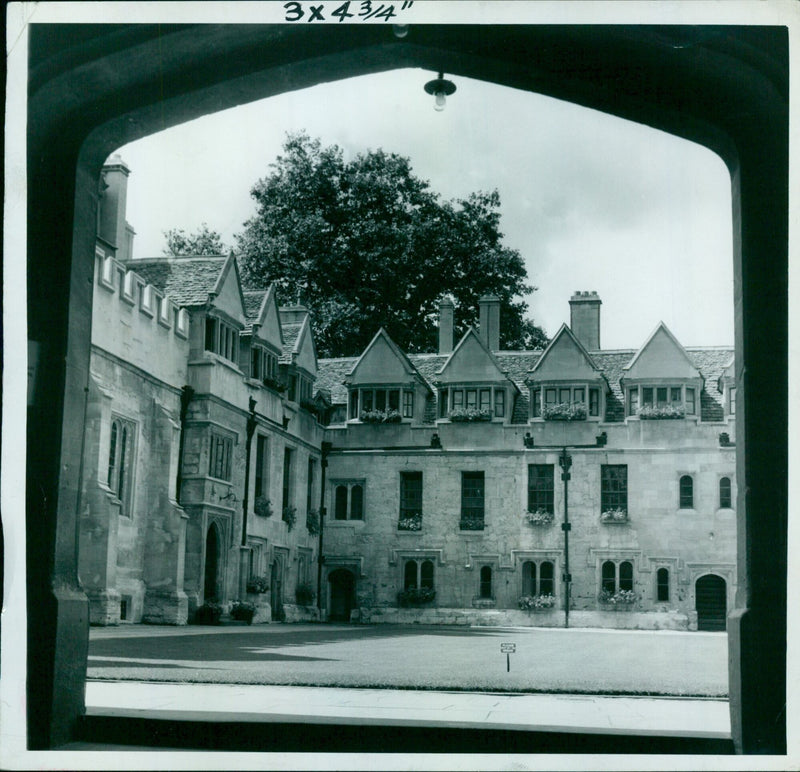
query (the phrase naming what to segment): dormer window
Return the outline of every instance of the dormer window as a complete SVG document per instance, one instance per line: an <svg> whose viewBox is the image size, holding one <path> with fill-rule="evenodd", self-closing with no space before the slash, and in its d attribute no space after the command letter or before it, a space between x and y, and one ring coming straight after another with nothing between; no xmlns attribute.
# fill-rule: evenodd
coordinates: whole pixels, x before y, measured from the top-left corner
<svg viewBox="0 0 800 772"><path fill-rule="evenodd" d="M230 325L215 317L209 316L206 317L205 336L205 349L233 362L237 361L238 355L238 331Z"/></svg>
<svg viewBox="0 0 800 772"><path fill-rule="evenodd" d="M694 386L678 385L647 385L637 384L626 387L626 415L644 418L680 418L684 416L695 416L697 412L697 390Z"/></svg>
<svg viewBox="0 0 800 772"><path fill-rule="evenodd" d="M348 418L352 420L356 419L365 420L365 416L376 413L380 413L385 415L396 414L405 419L413 419L414 411L414 389L401 387L383 388L361 387L351 389L349 397L349 409Z"/></svg>
<svg viewBox="0 0 800 772"><path fill-rule="evenodd" d="M301 403L307 401L311 401L313 393L313 382L309 377L300 373L291 373L288 377L287 397L289 401Z"/></svg>
<svg viewBox="0 0 800 772"><path fill-rule="evenodd" d="M276 380L278 368L278 361L276 356L261 346L253 345L251 348L251 368L250 377L254 379L262 381L266 379Z"/></svg>
<svg viewBox="0 0 800 772"><path fill-rule="evenodd" d="M460 418L462 414L475 413L487 416L487 420L494 418L504 418L506 414L506 390L504 386L452 386L448 388L440 387L439 392L439 418Z"/></svg>
<svg viewBox="0 0 800 772"><path fill-rule="evenodd" d="M547 420L583 420L587 418L600 418L601 400L599 387L593 387L586 384L553 384L531 388L531 418L543 418Z"/></svg>

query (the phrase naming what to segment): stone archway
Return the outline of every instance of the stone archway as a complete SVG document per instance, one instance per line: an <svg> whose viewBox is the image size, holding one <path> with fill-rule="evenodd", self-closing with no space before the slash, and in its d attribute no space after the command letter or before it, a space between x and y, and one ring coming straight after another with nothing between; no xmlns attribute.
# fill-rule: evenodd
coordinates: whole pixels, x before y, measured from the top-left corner
<svg viewBox="0 0 800 772"><path fill-rule="evenodd" d="M328 577L330 592L329 621L349 622L351 612L355 606L355 575L349 569L339 568L332 572Z"/></svg>
<svg viewBox="0 0 800 772"><path fill-rule="evenodd" d="M695 585L695 604L698 620L698 630L705 631L725 631L727 614L727 584L724 578L715 574L705 574L697 579Z"/></svg>
<svg viewBox="0 0 800 772"><path fill-rule="evenodd" d="M28 338L39 353L38 370L48 374L36 387L28 410L26 551L28 577L28 723L31 748L51 747L70 740L83 706L88 610L74 564L79 465L61 461L80 457L88 373L97 177L104 159L119 146L156 131L225 107L333 79L402 66L434 68L542 93L650 125L711 147L727 161L733 177L737 385L744 409L737 445L737 478L748 482L748 508L741 489L737 511L747 543L740 543L739 581L751 589L730 617L732 728L738 749L780 751L785 745L786 565L787 545L787 410L788 30L779 26L520 25L417 25L404 40L394 39L388 25L300 25L135 24L54 26L31 24L28 60L28 269L37 286L28 296ZM748 666L768 656L770 668Z"/></svg>

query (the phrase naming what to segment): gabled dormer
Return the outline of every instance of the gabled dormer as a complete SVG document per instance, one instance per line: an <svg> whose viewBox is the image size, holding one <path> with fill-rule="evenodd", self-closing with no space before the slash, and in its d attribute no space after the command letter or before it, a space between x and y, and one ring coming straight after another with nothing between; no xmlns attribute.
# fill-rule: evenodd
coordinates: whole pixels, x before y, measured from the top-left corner
<svg viewBox="0 0 800 772"><path fill-rule="evenodd" d="M703 386L703 377L683 347L662 321L628 364L623 369L623 375L620 382L625 398L626 417L637 417L645 419L700 417L700 396Z"/></svg>
<svg viewBox="0 0 800 772"><path fill-rule="evenodd" d="M735 417L736 409L736 386L735 357L731 357L730 361L726 366L719 378L717 383L718 389L723 396L723 401L724 411L726 418Z"/></svg>
<svg viewBox="0 0 800 772"><path fill-rule="evenodd" d="M394 343L384 328L381 328L366 348L346 377L344 382L348 390L348 420L373 423L382 422L418 422L423 420L426 400L431 390L409 359Z"/></svg>
<svg viewBox="0 0 800 772"><path fill-rule="evenodd" d="M471 326L436 375L435 384L438 390L438 416L439 420L466 421L478 420L508 422L513 412L513 402L520 390L501 368L497 360L479 334Z"/></svg>
<svg viewBox="0 0 800 772"><path fill-rule="evenodd" d="M535 420L601 420L605 413L605 398L609 388L605 377L586 349L568 326L564 324L550 342L526 379L530 392L530 419Z"/></svg>
<svg viewBox="0 0 800 772"><path fill-rule="evenodd" d="M317 359L316 348L311 325L311 318L305 306L295 305L280 308L279 312L283 342L283 351L280 361L281 376L287 387L286 396L290 402L311 404L313 395L313 388L317 375Z"/></svg>
<svg viewBox="0 0 800 772"><path fill-rule="evenodd" d="M252 290L243 292L247 320L247 324L241 336L240 367L247 376L275 390L281 390L282 385L279 379L278 363L283 352L283 338L276 296L276 289L274 284L267 290Z"/></svg>
<svg viewBox="0 0 800 772"><path fill-rule="evenodd" d="M235 258L231 255L226 259L208 296L205 312L204 339L204 349L238 365L239 357L239 335L246 323L245 306L238 266Z"/></svg>

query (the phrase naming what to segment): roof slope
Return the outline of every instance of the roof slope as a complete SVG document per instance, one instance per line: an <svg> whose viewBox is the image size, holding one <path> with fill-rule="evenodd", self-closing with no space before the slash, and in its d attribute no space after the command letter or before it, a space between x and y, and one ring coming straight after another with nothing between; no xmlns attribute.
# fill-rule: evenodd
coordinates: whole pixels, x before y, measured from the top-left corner
<svg viewBox="0 0 800 772"><path fill-rule="evenodd" d="M214 290L227 258L222 256L189 256L187 257L167 257L142 259L129 261L127 266L179 306L184 307L203 305L208 301L209 294Z"/></svg>

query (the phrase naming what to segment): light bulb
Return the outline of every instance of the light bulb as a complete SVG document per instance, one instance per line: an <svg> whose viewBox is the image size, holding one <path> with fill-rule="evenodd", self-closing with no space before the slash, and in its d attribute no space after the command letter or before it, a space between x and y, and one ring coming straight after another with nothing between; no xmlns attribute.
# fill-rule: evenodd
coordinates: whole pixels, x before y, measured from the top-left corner
<svg viewBox="0 0 800 772"><path fill-rule="evenodd" d="M435 94L435 100L434 109L437 111L442 111L445 109L446 99L446 94L442 91L437 91Z"/></svg>

